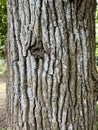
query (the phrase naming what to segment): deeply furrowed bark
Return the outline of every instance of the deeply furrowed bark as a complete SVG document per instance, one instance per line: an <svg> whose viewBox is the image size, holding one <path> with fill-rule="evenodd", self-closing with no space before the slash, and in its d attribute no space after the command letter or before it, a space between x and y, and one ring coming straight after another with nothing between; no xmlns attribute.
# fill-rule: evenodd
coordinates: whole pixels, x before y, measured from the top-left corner
<svg viewBox="0 0 98 130"><path fill-rule="evenodd" d="M67 0L26 0L7 0L8 14L8 35L7 48L8 78L8 130L95 130L95 110L94 89L94 85L92 77L92 58L94 55L92 51L94 47L95 33L94 21L95 13L95 0L87 0L79 1L75 0L71 1Z"/></svg>

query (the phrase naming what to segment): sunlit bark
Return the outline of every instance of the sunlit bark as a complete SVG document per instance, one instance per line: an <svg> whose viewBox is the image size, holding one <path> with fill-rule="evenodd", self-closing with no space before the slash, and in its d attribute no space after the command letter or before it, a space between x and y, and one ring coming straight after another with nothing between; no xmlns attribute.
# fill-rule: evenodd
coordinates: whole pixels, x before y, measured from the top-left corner
<svg viewBox="0 0 98 130"><path fill-rule="evenodd" d="M94 84L92 78L92 48L94 48L95 36L94 18L95 12L95 0L83 0L81 1L73 0L21 0L7 0L8 16L8 29L7 52L8 74L8 130L95 130L95 112L94 89Z"/></svg>

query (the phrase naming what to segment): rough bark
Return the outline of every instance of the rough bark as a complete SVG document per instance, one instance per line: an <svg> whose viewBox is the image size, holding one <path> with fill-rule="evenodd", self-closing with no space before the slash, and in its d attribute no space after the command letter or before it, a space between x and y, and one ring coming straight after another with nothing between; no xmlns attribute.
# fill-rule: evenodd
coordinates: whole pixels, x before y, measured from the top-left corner
<svg viewBox="0 0 98 130"><path fill-rule="evenodd" d="M94 61L95 23L95 5L96 1L94 0L56 0L7 0L8 16L8 29L7 52L8 74L8 126L8 130L95 130L95 109L94 88L93 75L92 70L94 70L94 66L93 61Z"/></svg>

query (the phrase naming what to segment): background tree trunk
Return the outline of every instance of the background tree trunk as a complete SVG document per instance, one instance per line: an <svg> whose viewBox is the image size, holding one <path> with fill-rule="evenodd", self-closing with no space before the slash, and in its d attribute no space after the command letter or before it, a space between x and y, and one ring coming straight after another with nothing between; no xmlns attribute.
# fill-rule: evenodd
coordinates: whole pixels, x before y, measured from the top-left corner
<svg viewBox="0 0 98 130"><path fill-rule="evenodd" d="M94 0L53 0L7 0L8 16L8 29L7 52L8 76L7 90L8 108L8 130L95 130L95 110L94 89L94 85L92 77L92 68L94 59L91 59L94 57L95 39L95 5L96 1Z"/></svg>

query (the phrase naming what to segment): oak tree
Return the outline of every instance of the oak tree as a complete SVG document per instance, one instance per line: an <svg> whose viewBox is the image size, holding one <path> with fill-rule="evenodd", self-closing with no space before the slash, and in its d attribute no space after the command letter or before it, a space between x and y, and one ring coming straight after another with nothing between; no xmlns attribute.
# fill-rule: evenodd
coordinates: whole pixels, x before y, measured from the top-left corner
<svg viewBox="0 0 98 130"><path fill-rule="evenodd" d="M94 84L98 78L95 67L95 20L96 0L7 0L8 22L7 55L8 76L7 89L7 98L8 116L7 114L8 122L8 130L95 130L95 86Z"/></svg>

